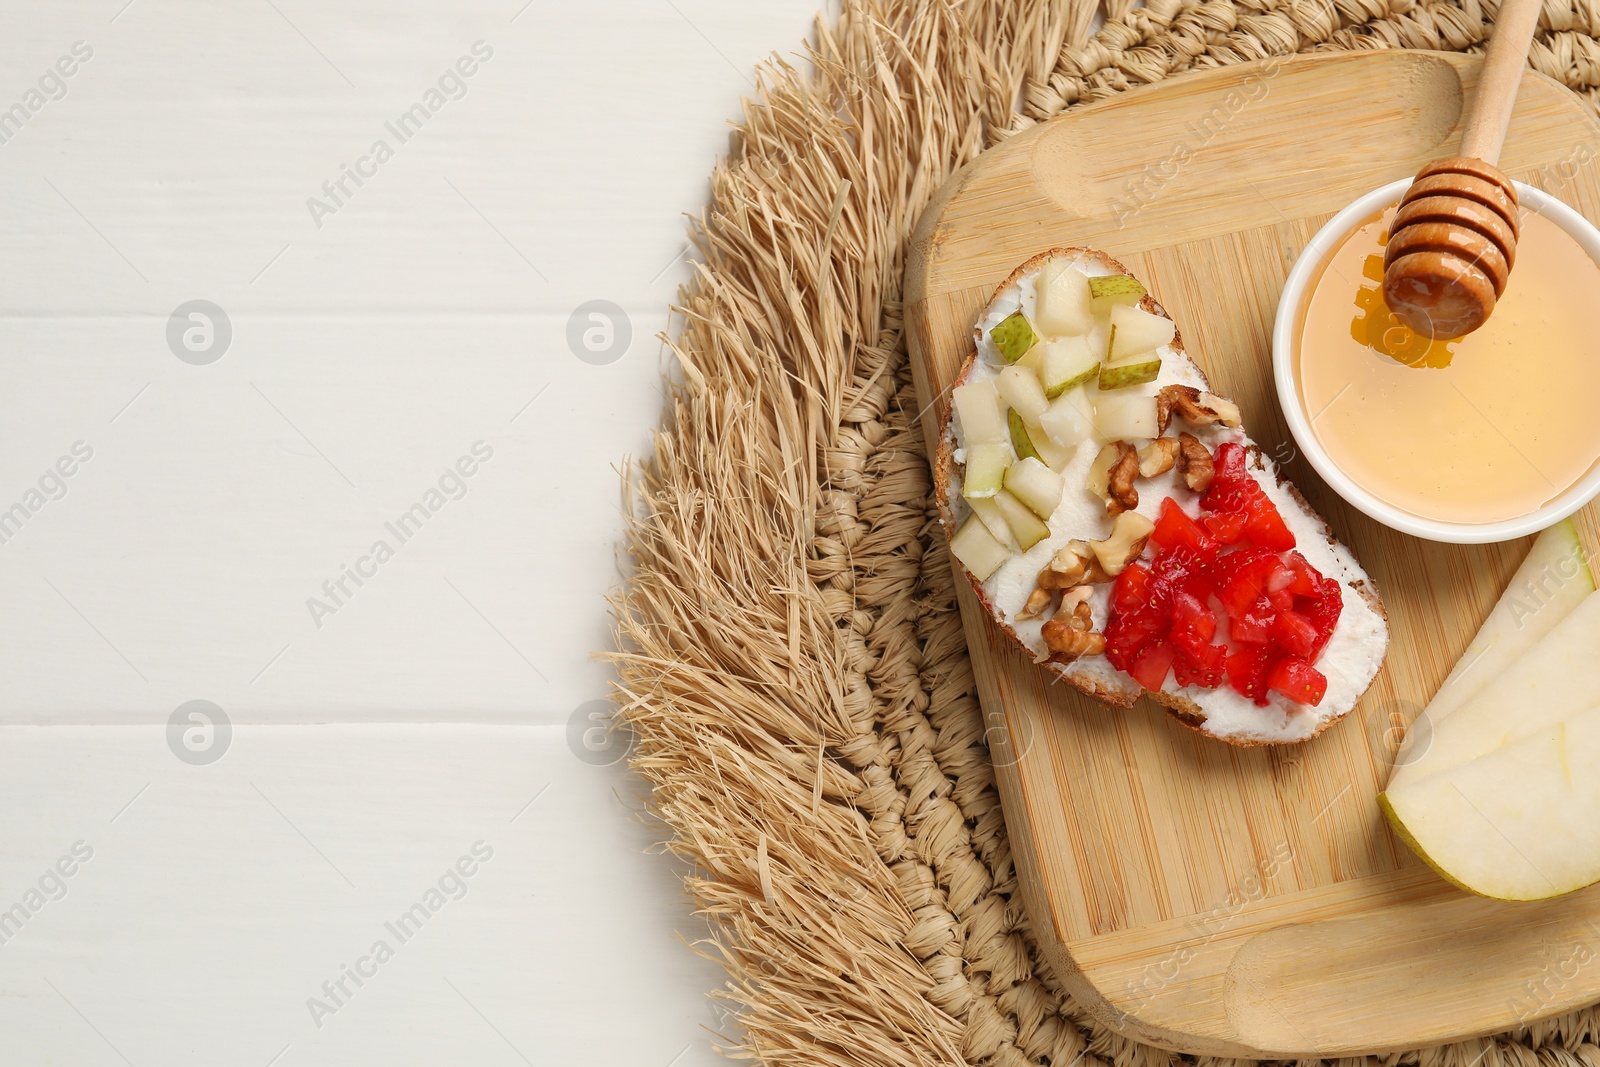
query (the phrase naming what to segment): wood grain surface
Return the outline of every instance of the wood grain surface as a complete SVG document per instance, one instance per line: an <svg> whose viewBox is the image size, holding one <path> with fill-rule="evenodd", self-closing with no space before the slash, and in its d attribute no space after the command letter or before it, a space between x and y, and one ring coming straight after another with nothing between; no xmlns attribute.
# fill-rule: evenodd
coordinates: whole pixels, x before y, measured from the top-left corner
<svg viewBox="0 0 1600 1067"><path fill-rule="evenodd" d="M1600 998L1600 965L1587 965L1600 918L1600 887L1539 905L1496 903L1455 890L1428 870L1389 831L1375 803L1402 735L1468 642L1529 544L1435 545L1384 529L1335 497L1295 452L1273 395L1269 335L1280 289L1297 255L1324 221L1357 196L1454 150L1480 60L1441 52L1380 52L1285 58L1183 77L1079 109L1007 141L957 174L922 218L908 264L907 295L912 354L931 449L946 390L966 354L974 314L1017 263L1050 246L1089 245L1123 260L1177 319L1187 347L1220 390L1240 400L1249 427L1377 580L1391 617L1392 641L1385 667L1358 708L1320 738L1300 746L1239 749L1193 734L1147 703L1115 712L1049 679L1003 642L962 582L962 608L1024 894L1042 949L1080 1004L1133 1037L1185 1052L1247 1056L1337 1055L1426 1045L1502 1030ZM1501 160L1508 174L1555 194L1592 219L1600 217L1599 125L1566 88L1527 72ZM1600 528L1593 506L1578 517L1591 552Z"/></svg>

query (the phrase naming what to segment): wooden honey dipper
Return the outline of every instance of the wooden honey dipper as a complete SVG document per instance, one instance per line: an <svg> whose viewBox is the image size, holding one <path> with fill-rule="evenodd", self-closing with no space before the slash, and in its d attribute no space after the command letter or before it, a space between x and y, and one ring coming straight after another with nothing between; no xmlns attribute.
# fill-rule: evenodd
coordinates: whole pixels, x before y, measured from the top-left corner
<svg viewBox="0 0 1600 1067"><path fill-rule="evenodd" d="M1541 0L1502 0L1472 105L1465 124L1458 156L1437 160L1423 167L1402 199L1391 227L1385 256L1384 297L1391 311L1416 332L1428 337L1455 338L1474 331L1487 320L1504 291L1514 262L1518 231L1516 186L1496 167L1540 9Z"/></svg>

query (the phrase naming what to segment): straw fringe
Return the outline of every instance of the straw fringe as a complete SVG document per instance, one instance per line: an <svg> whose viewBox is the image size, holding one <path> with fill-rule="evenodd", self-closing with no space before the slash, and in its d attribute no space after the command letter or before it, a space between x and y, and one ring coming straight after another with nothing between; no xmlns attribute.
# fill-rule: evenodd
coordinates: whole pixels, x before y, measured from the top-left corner
<svg viewBox="0 0 1600 1067"><path fill-rule="evenodd" d="M692 232L700 263L681 297L682 331L669 342L680 367L653 450L628 483L633 572L615 602L619 711L637 736L630 763L652 786L653 806L673 835L666 845L692 868L685 884L716 933L704 950L726 963L727 1054L763 1064L909 1067L936 1064L1166 1067L1180 1059L1090 1024L1038 958L1020 901L944 549L930 513L928 471L904 349L899 299L905 242L920 210L954 170L990 144L1068 107L1187 70L1312 49L1478 48L1497 5L1491 0L1147 0L1105 0L1106 24L1091 36L1097 6L1087 0L846 0L836 23L818 23L807 70L776 59L763 68L726 157L713 171L711 206ZM1337 1064L1341 1067L1600 1067L1594 1014L1584 1010L1499 1039ZM1600 88L1600 10L1588 0L1546 0L1532 63L1594 101Z"/></svg>

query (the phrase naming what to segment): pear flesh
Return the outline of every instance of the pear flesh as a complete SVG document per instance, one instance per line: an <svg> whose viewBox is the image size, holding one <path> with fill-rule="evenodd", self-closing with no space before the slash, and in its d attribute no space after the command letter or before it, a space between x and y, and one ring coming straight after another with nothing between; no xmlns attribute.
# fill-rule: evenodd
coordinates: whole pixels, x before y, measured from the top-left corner
<svg viewBox="0 0 1600 1067"><path fill-rule="evenodd" d="M1590 594L1543 638L1496 677L1488 681L1479 693L1433 725L1431 737L1418 736L1418 751L1390 778L1390 788L1471 762L1521 738L1531 736L1600 704L1600 665L1596 654L1600 647L1600 595Z"/></svg>
<svg viewBox="0 0 1600 1067"><path fill-rule="evenodd" d="M1561 895L1600 880L1600 776L1592 772L1600 763L1600 594L1591 592L1519 655L1422 731L1413 727L1414 748L1393 774L1378 802L1399 836L1431 866L1456 885L1482 895L1505 900L1536 900ZM1501 646L1523 640L1504 629L1482 655L1502 656Z"/></svg>
<svg viewBox="0 0 1600 1067"><path fill-rule="evenodd" d="M1448 881L1472 892L1497 899L1523 901L1543 899L1567 893L1600 880L1600 777L1591 770L1600 762L1600 707L1544 725L1474 760L1388 790L1378 800L1402 839Z"/></svg>
<svg viewBox="0 0 1600 1067"><path fill-rule="evenodd" d="M1568 518L1541 533L1474 638L1426 710L1434 725L1483 689L1487 681L1499 675L1570 613L1596 587L1572 522Z"/></svg>
<svg viewBox="0 0 1600 1067"><path fill-rule="evenodd" d="M1600 600L1575 527L1569 519L1542 532L1444 685L1410 729L1379 805L1402 840L1446 879L1469 891L1504 900L1536 900L1563 894L1600 880L1600 776L1589 771L1600 764L1600 670L1593 660L1600 645Z"/></svg>

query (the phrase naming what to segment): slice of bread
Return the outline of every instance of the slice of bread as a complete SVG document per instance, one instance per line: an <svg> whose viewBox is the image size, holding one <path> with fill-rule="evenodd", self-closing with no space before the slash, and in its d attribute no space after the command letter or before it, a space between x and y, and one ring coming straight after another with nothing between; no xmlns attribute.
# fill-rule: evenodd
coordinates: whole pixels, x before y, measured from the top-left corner
<svg viewBox="0 0 1600 1067"><path fill-rule="evenodd" d="M1185 726L1239 746L1292 743L1313 737L1352 710L1380 668L1388 642L1388 623L1376 589L1355 558L1240 427L1183 425L1175 415L1173 427L1194 434L1213 452L1223 441L1236 441L1248 450L1247 468L1295 534L1296 548L1320 573L1341 583L1344 605L1333 634L1315 665L1328 679L1327 691L1318 706L1298 705L1273 692L1268 705L1261 708L1223 683L1218 688L1180 687L1172 676L1150 698ZM1014 550L1009 560L982 581L952 556L952 564L966 575L991 618L1009 638L1066 683L1115 708L1130 708L1146 690L1134 678L1113 666L1103 654L1084 655L1069 662L1049 661L1042 628L1051 611L1038 618L1018 618L1042 568L1069 542L1105 539L1113 525L1104 501L1089 490L1089 468L1103 443L1092 439L1079 445L1060 471L1066 484L1061 504L1048 521L1049 535L1027 551ZM997 376L1004 363L987 332L1019 307L1033 317L1035 280L1047 262L1062 257L1090 276L1128 273L1123 265L1103 252L1082 248L1055 248L1027 260L1010 275L979 314L973 337L973 348L953 386ZM972 511L961 493L965 453L953 407L946 393L940 442L934 465L935 496L946 533L951 537ZM1158 351L1163 361L1157 381L1130 389L1152 393L1171 384L1210 391L1205 375L1184 351L1180 333ZM1174 471L1138 480L1138 512L1154 519L1164 497L1171 496L1195 515L1197 499ZM1104 631L1109 611L1110 582L1093 584L1088 602L1095 633ZM1171 318L1148 294L1139 303L1144 311ZM1092 381L1086 388L1097 397Z"/></svg>

